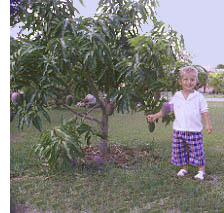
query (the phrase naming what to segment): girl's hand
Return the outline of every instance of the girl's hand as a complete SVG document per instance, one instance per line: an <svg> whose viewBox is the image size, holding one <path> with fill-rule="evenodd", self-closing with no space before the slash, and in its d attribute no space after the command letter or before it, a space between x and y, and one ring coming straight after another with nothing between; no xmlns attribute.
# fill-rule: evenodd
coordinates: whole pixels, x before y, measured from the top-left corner
<svg viewBox="0 0 224 213"><path fill-rule="evenodd" d="M206 124L206 127L205 128L208 134L211 134L212 132L212 126L210 124Z"/></svg>
<svg viewBox="0 0 224 213"><path fill-rule="evenodd" d="M151 113L147 114L147 116L146 117L148 122L154 122L155 120L163 117L162 111L159 112L155 114L149 114Z"/></svg>
<svg viewBox="0 0 224 213"><path fill-rule="evenodd" d="M150 123L155 121L156 119L154 114L150 114L146 116L148 117L147 118L148 122L150 122Z"/></svg>
<svg viewBox="0 0 224 213"><path fill-rule="evenodd" d="M207 112L206 112L202 113L202 114L205 121L205 128L208 134L211 134L212 130L211 121L210 123L209 113Z"/></svg>

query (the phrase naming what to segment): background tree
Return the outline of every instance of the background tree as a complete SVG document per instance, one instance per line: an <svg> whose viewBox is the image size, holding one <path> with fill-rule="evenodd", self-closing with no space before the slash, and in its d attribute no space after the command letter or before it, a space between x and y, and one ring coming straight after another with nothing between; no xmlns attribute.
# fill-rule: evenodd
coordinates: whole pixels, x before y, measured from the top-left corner
<svg viewBox="0 0 224 213"><path fill-rule="evenodd" d="M208 85L214 88L215 93L223 93L224 91L224 70L223 70L221 71L220 71L216 73L209 74L209 76Z"/></svg>
<svg viewBox="0 0 224 213"><path fill-rule="evenodd" d="M18 119L18 127L22 130L24 125L32 124L42 132L42 125L40 113L50 122L49 112L50 108L50 101L62 97L61 106L65 107L76 115L82 117L82 122L89 120L96 123L100 129L100 146L102 153L107 153L108 133L108 120L115 107L118 112L134 110L149 110L154 112L158 111L165 100L157 95L171 86L174 91L177 87L175 83L179 67L192 62L183 57L184 43L183 38L178 38L177 33L171 29L166 30L163 23L157 21L155 10L158 2L151 0L130 1L126 0L100 0L96 15L92 18L76 17L77 10L71 0L64 1L60 0L33 0L31 1L22 1L20 5L25 13L15 13L11 15L24 23L23 29L31 30L28 35L20 34L19 38L10 43L14 46L11 53L11 72L10 76L11 84L11 92L23 92L23 103L19 105L10 104ZM94 109L94 107L83 113L79 111L73 106L65 105L65 96L71 94L77 101L89 93L93 94L96 98L102 114L101 119L93 118L90 114ZM153 29L146 35L139 35L139 27L147 21L151 20L154 25ZM60 129L60 133L65 132L59 138L66 137L72 143L73 138L68 136L71 132L68 127ZM48 137L43 135L43 142L50 143L53 139ZM90 128L85 126L88 139ZM84 132L76 129L76 133L80 135ZM137 104L142 105L137 108Z"/></svg>
<svg viewBox="0 0 224 213"><path fill-rule="evenodd" d="M224 64L218 64L216 67L216 69L224 69Z"/></svg>

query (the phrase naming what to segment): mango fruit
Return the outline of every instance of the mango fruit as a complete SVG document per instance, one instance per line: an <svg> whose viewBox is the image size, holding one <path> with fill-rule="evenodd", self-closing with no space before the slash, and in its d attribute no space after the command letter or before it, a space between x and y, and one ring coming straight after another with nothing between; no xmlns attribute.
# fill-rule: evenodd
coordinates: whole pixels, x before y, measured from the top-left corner
<svg viewBox="0 0 224 213"><path fill-rule="evenodd" d="M22 103L23 97L22 99L22 94L19 92L14 92L13 94L12 92L11 99L14 105L18 105Z"/></svg>
<svg viewBox="0 0 224 213"><path fill-rule="evenodd" d="M71 106L73 102L73 96L71 95L67 95L66 98L66 104L69 106Z"/></svg>
<svg viewBox="0 0 224 213"><path fill-rule="evenodd" d="M153 132L155 129L155 123L154 122L150 122L147 120L149 132ZM147 115L149 115L153 114L153 113L149 111L148 113L147 111Z"/></svg>

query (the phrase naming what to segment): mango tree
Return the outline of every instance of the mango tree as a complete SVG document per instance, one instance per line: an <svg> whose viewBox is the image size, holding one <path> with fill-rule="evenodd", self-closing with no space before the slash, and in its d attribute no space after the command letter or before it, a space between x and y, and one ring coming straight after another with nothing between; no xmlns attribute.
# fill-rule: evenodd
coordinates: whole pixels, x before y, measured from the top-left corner
<svg viewBox="0 0 224 213"><path fill-rule="evenodd" d="M166 30L163 23L157 21L155 10L158 2L151 0L130 1L126 0L100 0L96 15L92 18L77 17L78 12L71 0L64 1L60 0L29 0L20 2L19 6L24 12L16 13L16 19L24 23L23 29L30 30L28 35L21 34L17 40L12 40L13 50L11 54L10 68L11 93L20 92L24 98L22 104L10 104L18 119L18 128L23 129L24 125L33 125L42 132L41 113L50 123L49 109L51 101L63 96L64 100L60 106L69 110L83 119L80 125L76 120L63 121L62 127L46 131L42 133L42 144L38 145L36 151L45 150L46 157L53 162L58 158L53 154L63 145L67 157L71 160L77 155L83 156L80 143L80 137L84 132L87 142L92 134L95 134L85 120L93 121L100 127L100 148L102 153L107 153L108 135L108 120L114 108L119 112L134 110L152 111L157 112L164 101L158 94L169 87L178 88L173 85L176 79L178 67L192 62L182 60L183 39L179 39L176 32L171 29ZM93 94L98 102L101 113L101 119L94 118L89 114L96 108L94 107L83 113L75 107L70 105L70 101L65 102L66 96L70 95L77 101L89 93ZM149 20L152 22L154 27L147 34L139 35L139 28Z"/></svg>
<svg viewBox="0 0 224 213"><path fill-rule="evenodd" d="M224 91L224 70L220 70L215 73L209 74L208 85L214 88L215 93L223 93Z"/></svg>

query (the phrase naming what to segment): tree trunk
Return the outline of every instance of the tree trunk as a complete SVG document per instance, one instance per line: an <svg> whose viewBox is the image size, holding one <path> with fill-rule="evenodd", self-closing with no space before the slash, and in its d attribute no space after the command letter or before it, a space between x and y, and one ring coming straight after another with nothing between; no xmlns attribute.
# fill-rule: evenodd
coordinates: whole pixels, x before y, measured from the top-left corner
<svg viewBox="0 0 224 213"><path fill-rule="evenodd" d="M204 84L204 93L206 93L207 84L208 83Z"/></svg>
<svg viewBox="0 0 224 213"><path fill-rule="evenodd" d="M102 139L101 137L100 142L99 148L101 152L103 155L107 153L108 151L108 146L107 148L108 140L108 116L105 109L102 109L102 118L100 126L102 135Z"/></svg>

